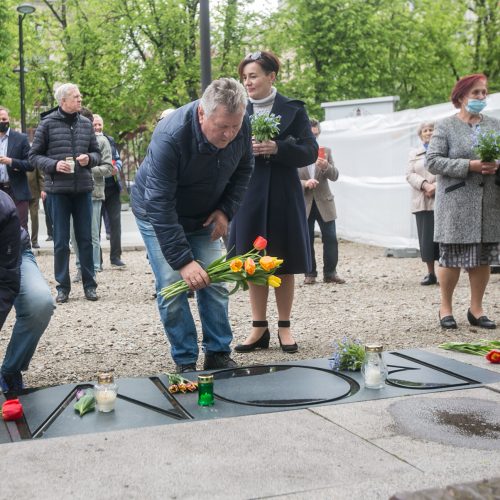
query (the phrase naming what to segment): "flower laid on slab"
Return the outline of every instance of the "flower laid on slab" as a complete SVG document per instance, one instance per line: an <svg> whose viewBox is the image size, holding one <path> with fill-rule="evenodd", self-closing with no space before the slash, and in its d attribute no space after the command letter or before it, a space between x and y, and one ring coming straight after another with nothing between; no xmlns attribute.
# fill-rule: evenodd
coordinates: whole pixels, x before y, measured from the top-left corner
<svg viewBox="0 0 500 500"><path fill-rule="evenodd" d="M76 393L76 398L77 402L73 406L75 410L79 412L80 417L91 411L95 410L96 399L95 401L94 391L91 389L84 390L80 388Z"/></svg>
<svg viewBox="0 0 500 500"><path fill-rule="evenodd" d="M195 392L198 388L198 384L183 377L179 374L172 374L168 373L168 380L169 384L168 388L168 392L172 394L178 393Z"/></svg>
<svg viewBox="0 0 500 500"><path fill-rule="evenodd" d="M491 340L485 339L479 339L478 341L469 343L465 342L447 342L439 345L440 348L448 350L453 350L459 352L475 355L483 356L488 355L489 351L500 349L500 341Z"/></svg>
<svg viewBox="0 0 500 500"><path fill-rule="evenodd" d="M329 364L331 369L335 371L359 371L363 363L365 356L365 351L364 347L358 339L352 340L345 336L341 341L337 341L333 343L334 351L331 358L329 358Z"/></svg>
<svg viewBox="0 0 500 500"><path fill-rule="evenodd" d="M500 350L498 349L493 349L487 353L485 357L489 362L495 364L499 364L500 362Z"/></svg>
<svg viewBox="0 0 500 500"><path fill-rule="evenodd" d="M276 257L265 255L265 249L267 245L267 240L259 235L254 242L251 250L244 254L229 258L227 254L222 256L213 262L205 269L210 279L210 283L234 282L236 286L228 293L233 295L240 287L244 290L248 290L249 283L264 286L279 287L281 283L281 279L274 274L284 261ZM184 280L180 280L160 290L160 295L166 299L169 299L181 293L189 291L189 287Z"/></svg>

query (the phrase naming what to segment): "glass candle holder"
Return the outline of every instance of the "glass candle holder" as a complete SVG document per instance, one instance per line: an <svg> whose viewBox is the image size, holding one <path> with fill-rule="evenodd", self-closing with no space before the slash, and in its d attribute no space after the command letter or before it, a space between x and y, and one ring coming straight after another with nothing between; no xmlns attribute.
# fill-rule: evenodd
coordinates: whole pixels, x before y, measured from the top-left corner
<svg viewBox="0 0 500 500"><path fill-rule="evenodd" d="M198 375L198 406L210 406L214 405L213 379L213 375Z"/></svg>
<svg viewBox="0 0 500 500"><path fill-rule="evenodd" d="M387 368L382 356L383 347L380 345L365 345L365 358L361 370L364 378L365 388L372 389L380 389L384 387L387 376Z"/></svg>
<svg viewBox="0 0 500 500"><path fill-rule="evenodd" d="M94 393L96 401L97 410L105 413L113 411L117 397L117 385L114 381L113 375L108 372L98 374L97 384L94 387Z"/></svg>

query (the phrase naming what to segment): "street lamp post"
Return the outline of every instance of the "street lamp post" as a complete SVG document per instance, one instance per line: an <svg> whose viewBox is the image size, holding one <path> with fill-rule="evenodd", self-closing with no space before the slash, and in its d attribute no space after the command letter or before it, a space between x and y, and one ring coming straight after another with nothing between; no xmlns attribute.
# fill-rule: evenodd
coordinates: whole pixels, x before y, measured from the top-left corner
<svg viewBox="0 0 500 500"><path fill-rule="evenodd" d="M24 134L26 131L26 117L25 102L24 61L23 34L22 24L26 15L34 13L36 9L32 4L24 3L16 7L19 14L18 18L19 34L19 50L20 72L20 99L21 121L21 129Z"/></svg>
<svg viewBox="0 0 500 500"><path fill-rule="evenodd" d="M201 73L201 81L202 91L204 91L211 82L211 64L210 31L209 2L209 0L200 0L200 51Z"/></svg>

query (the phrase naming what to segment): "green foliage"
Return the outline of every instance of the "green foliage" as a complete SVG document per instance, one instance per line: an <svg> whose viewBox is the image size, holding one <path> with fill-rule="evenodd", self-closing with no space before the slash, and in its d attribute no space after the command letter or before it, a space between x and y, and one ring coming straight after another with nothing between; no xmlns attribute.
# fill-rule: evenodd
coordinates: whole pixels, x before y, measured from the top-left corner
<svg viewBox="0 0 500 500"><path fill-rule="evenodd" d="M279 134L279 125L281 120L281 116L270 113L254 113L251 117L252 134L255 139L260 142L271 140Z"/></svg>
<svg viewBox="0 0 500 500"><path fill-rule="evenodd" d="M493 162L498 159L500 159L500 134L491 130L478 134L477 143L474 149L479 157L483 162Z"/></svg>

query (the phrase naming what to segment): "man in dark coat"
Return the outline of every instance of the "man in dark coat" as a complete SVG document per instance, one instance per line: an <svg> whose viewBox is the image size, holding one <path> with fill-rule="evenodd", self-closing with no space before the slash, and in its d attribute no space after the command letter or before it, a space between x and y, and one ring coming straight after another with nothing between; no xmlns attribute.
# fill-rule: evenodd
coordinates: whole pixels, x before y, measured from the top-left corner
<svg viewBox="0 0 500 500"><path fill-rule="evenodd" d="M73 216L75 235L79 251L83 287L86 299L97 301L91 230L92 212L92 203L91 194L93 187L91 168L100 164L101 157L92 122L79 114L82 104L82 99L78 87L70 82L59 86L54 95L60 106L43 114L42 119L36 131L29 157L33 166L40 168L45 174L44 190L47 194L47 205L53 225L54 251L54 274L58 284L56 302L63 303L68 301L71 285L69 265L70 218Z"/></svg>
<svg viewBox="0 0 500 500"><path fill-rule="evenodd" d="M28 221L29 201L31 197L28 181L26 173L34 169L28 160L28 155L30 146L26 135L15 131L10 128L10 121L8 109L0 106L0 189L8 194L13 200L16 206L20 221L22 227L28 230Z"/></svg>
<svg viewBox="0 0 500 500"><path fill-rule="evenodd" d="M159 311L167 335L171 345L171 353L179 372L196 370L198 347L196 329L185 292L166 301L159 293L162 288L182 278L191 290L196 290L203 334L203 344L205 352L204 370L237 366L229 356L232 333L228 318L228 294L223 284L212 284L204 268L221 255L221 238L227 231L227 226L240 205L252 172L254 162L251 147L251 135L249 119L245 116L246 94L242 85L233 79L222 78L213 82L205 91L201 99L178 109L167 118L160 120L155 130L145 159L138 172L132 192L132 208L140 231L145 243L149 260L155 274Z"/></svg>
<svg viewBox="0 0 500 500"><path fill-rule="evenodd" d="M27 370L40 338L48 325L54 309L54 304L49 287L42 275L31 252L29 235L25 229L21 227L14 203L6 193L0 191L0 331L3 326L9 312L14 305L16 313L16 320L0 371L0 389L4 392L16 392L23 389L22 371Z"/></svg>

